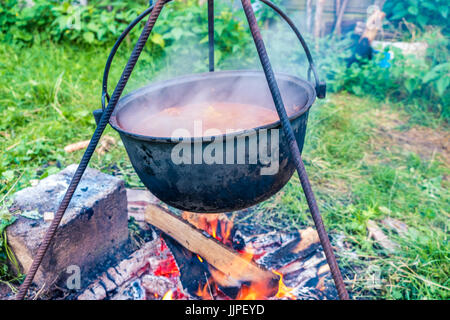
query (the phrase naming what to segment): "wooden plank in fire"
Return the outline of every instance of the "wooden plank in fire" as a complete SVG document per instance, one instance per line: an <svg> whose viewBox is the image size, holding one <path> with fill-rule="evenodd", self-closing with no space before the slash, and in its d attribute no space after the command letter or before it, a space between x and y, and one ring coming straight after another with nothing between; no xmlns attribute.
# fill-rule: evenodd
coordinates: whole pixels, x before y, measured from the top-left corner
<svg viewBox="0 0 450 320"><path fill-rule="evenodd" d="M270 283L277 283L279 279L277 275L265 269L258 265L253 261L249 261L238 253L225 246L213 238L207 235L202 231L187 223L180 218L168 211L156 205L151 204L146 207L145 216L146 222L156 227L166 234L170 236L188 250L200 256L215 268L230 278L244 282L259 283L263 282Z"/></svg>

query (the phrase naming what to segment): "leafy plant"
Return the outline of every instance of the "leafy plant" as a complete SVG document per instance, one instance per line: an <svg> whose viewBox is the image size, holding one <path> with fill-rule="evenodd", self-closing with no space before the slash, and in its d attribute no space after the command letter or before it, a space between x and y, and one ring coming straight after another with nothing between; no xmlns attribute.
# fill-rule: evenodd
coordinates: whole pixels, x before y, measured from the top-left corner
<svg viewBox="0 0 450 320"><path fill-rule="evenodd" d="M109 2L105 1L91 1L85 6L78 5L70 1L46 0L35 0L33 6L23 6L19 0L7 0L0 4L0 28L3 41L18 43L31 43L45 40L60 41L69 41L77 43L91 44L105 42L113 42L132 19L145 9L147 5L145 1L128 1L124 2L120 1Z"/></svg>
<svg viewBox="0 0 450 320"><path fill-rule="evenodd" d="M102 1L98 2L91 2L86 6L78 6L74 5L69 2L64 2L58 6L54 6L53 11L55 18L51 25L51 36L57 41L64 39L75 42L89 44L114 41L132 20L140 13L145 10L146 6L135 2L122 2L118 1L107 3Z"/></svg>
<svg viewBox="0 0 450 320"><path fill-rule="evenodd" d="M385 51L376 53L373 60L367 61L360 59L358 63L353 63L349 68L341 61L331 58L322 61L321 69L327 76L329 87L332 91L346 91L359 96L370 95L384 100L388 99L398 102L402 102L405 106L419 110L425 116L424 111L430 111L448 122L450 115L448 108L450 101L450 65L445 58L448 54L447 46L449 42L438 31L434 30L430 33L426 33L423 37L428 46L425 58L412 55L405 56L398 48L385 48ZM346 56L343 50L340 59ZM435 40L428 42L428 37Z"/></svg>
<svg viewBox="0 0 450 320"><path fill-rule="evenodd" d="M1 38L9 42L32 42L34 34L35 34L42 30L46 30L54 18L53 9L57 2L49 0L35 0L33 7L26 7L17 0L5 0L0 3L0 22Z"/></svg>
<svg viewBox="0 0 450 320"><path fill-rule="evenodd" d="M449 13L449 4L447 0L387 0L383 8L386 13L389 20L395 23L400 23L403 19L418 26L423 29L427 26L431 25L443 27L445 31L449 31L449 21L448 17Z"/></svg>
<svg viewBox="0 0 450 320"><path fill-rule="evenodd" d="M12 271L9 265L10 264L13 266L16 272L19 270L18 264L16 259L14 255L8 246L7 241L6 232L6 228L14 222L17 219L9 213L6 208L4 208L2 203L0 203L0 282L8 283L8 281L11 281L11 277Z"/></svg>

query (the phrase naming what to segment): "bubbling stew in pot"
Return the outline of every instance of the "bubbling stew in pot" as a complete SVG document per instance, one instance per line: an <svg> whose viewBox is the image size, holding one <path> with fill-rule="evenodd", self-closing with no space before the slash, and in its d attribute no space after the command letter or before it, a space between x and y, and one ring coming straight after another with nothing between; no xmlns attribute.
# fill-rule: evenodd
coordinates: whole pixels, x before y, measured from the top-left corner
<svg viewBox="0 0 450 320"><path fill-rule="evenodd" d="M155 113L149 113L148 108L142 107L134 107L129 110L121 110L117 118L118 125L127 132L148 136L157 137L187 137L210 136L259 127L278 121L279 119L276 111L256 105L239 103L223 102L213 102L209 103L195 103L167 108Z"/></svg>

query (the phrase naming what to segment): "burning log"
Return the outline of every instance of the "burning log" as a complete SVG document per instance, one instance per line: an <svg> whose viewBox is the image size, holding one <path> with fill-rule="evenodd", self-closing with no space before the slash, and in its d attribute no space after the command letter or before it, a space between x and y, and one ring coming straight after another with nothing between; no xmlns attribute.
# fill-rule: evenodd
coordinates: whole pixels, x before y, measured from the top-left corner
<svg viewBox="0 0 450 320"><path fill-rule="evenodd" d="M226 215L222 213L218 214L202 214L185 211L182 214L182 218L198 229L205 231L214 238L224 244L229 246L234 244L232 242L233 234L233 220L228 219Z"/></svg>
<svg viewBox="0 0 450 320"><path fill-rule="evenodd" d="M187 249L205 259L208 263L226 276L228 281L234 279L237 281L251 283L265 283L277 289L279 278L276 274L264 269L247 257L238 253L227 247L215 239L211 237L164 209L155 205L148 205L145 214L145 221L156 227L174 239Z"/></svg>
<svg viewBox="0 0 450 320"><path fill-rule="evenodd" d="M247 300L274 299L336 299L337 292L330 285L330 271L320 247L317 232L311 228L290 232L276 231L257 233L261 230L244 230L233 224L234 219L225 214L197 214L184 211L181 218L175 217L156 205L147 194L142 194L141 190L136 194L127 189L128 201L142 212L142 222L148 205L153 204L160 224L167 224L162 221L170 217L169 224L173 225L172 219L200 233L202 237L215 241L217 245L224 246L234 254L232 261L237 256L245 260L245 265L252 262L260 270L269 270L280 278L277 284L274 278L247 281L225 273L208 263L209 255L201 256L191 251L167 234L145 223L145 230L152 230L150 240L131 256L127 259L108 269L107 274L103 274L78 297L78 299L177 299L226 300L230 299ZM236 237L244 244L242 248L235 248ZM177 229L183 238L184 229ZM229 271L229 265L224 268Z"/></svg>

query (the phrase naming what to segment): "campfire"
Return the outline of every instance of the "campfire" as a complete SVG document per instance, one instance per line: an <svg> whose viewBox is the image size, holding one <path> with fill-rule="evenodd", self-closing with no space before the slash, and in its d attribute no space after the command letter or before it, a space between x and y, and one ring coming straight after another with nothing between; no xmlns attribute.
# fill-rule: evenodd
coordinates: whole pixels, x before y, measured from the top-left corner
<svg viewBox="0 0 450 320"><path fill-rule="evenodd" d="M145 218L141 219L142 223L152 234L152 240L143 245L138 254L132 259L110 270L98 279L113 278L115 273L120 273L122 279L127 279L117 288L112 289L103 297L93 297L88 294L96 291L94 282L85 292L89 295L81 295L80 299L136 299L159 300L261 300L334 299L338 296L333 286L329 284L331 277L316 231L311 228L294 232L268 231L234 222L236 215L218 214L199 214L183 211L179 216L158 205L145 202L135 202L128 208L141 214L145 212ZM128 272L128 277L123 276Z"/></svg>
<svg viewBox="0 0 450 320"><path fill-rule="evenodd" d="M156 205L149 205L146 210L146 221L160 229L161 250L171 250L172 255L161 262L154 272L155 275L162 275L169 278L178 277L183 288L169 289L161 299L185 299L189 298L209 300L225 300L302 299L307 291L308 297L327 298L335 298L335 290L326 290L325 281L329 279L329 268L320 250L317 233L312 228L292 233L269 232L250 234L234 223L234 217L229 218L226 214L197 214L183 211L181 218Z"/></svg>
<svg viewBox="0 0 450 320"><path fill-rule="evenodd" d="M247 282L232 278L228 276L222 271L215 268L209 264L201 256L197 255L197 257L202 264L206 262L210 276L204 284L199 283L199 287L195 294L198 297L204 299L213 299L216 297L224 297L224 292L238 291L236 294L228 293L227 297L239 300L255 300L266 299L271 297L295 299L295 296L291 293L292 289L286 286L283 282L283 276L279 271L271 270L274 275L279 277L279 281L276 282L264 279ZM251 243L247 244L244 243L242 237L236 237L236 243L231 235L235 234L233 226L233 220L227 218L226 214L216 214L208 215L183 212L182 217L197 228L206 232L215 239L229 248L236 250L236 256L235 261L231 261L230 265L237 266L236 271L241 272L249 268L249 264L255 264L255 260L262 257L265 253L262 247L258 253Z"/></svg>

